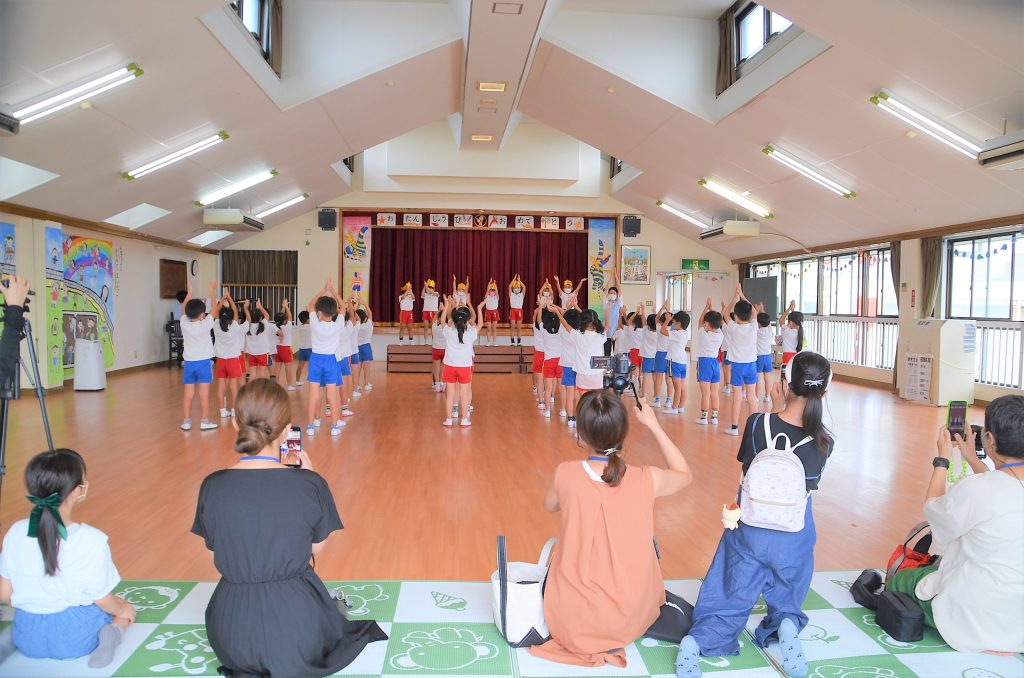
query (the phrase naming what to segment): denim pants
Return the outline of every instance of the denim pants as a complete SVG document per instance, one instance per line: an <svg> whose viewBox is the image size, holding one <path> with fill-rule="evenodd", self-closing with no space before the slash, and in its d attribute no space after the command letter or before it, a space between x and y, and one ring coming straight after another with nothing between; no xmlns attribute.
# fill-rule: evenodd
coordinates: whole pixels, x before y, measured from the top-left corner
<svg viewBox="0 0 1024 678"><path fill-rule="evenodd" d="M809 618L800 609L809 590L813 569L813 551L816 535L810 497L808 497L804 529L791 533L748 526L741 522L736 530L725 530L700 591L694 612L694 622L689 634L697 643L702 655L714 657L733 656L739 653L738 637L742 633L752 609L762 594L767 604L767 614L755 632L755 640L762 648L775 636L782 621L787 618L792 620L798 631L804 628Z"/></svg>

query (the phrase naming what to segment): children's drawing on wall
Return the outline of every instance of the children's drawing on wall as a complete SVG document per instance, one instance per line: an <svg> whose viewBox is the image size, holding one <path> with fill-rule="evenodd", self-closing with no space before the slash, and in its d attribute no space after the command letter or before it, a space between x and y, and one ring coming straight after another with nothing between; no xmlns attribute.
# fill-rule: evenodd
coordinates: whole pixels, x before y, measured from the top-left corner
<svg viewBox="0 0 1024 678"><path fill-rule="evenodd" d="M0 258L0 273L9 275L15 272L16 255L15 242L15 232L13 223L0 222L0 252L2 252L2 258Z"/></svg>
<svg viewBox="0 0 1024 678"><path fill-rule="evenodd" d="M64 321L63 355L65 369L74 364L68 360L69 352L73 357L73 347L69 350L68 346L76 338L89 338L102 342L105 366L110 367L114 364L113 330L114 326L114 296L109 291L114 288L114 248L110 241L67 234L63 239L62 248L63 275L62 294ZM74 331L69 333L68 318L69 314L75 317Z"/></svg>

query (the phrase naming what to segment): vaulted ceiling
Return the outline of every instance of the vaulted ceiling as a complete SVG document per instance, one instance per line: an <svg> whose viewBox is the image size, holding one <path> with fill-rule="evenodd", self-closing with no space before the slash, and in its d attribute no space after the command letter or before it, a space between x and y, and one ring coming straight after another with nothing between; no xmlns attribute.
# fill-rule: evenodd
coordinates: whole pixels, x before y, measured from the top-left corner
<svg viewBox="0 0 1024 678"><path fill-rule="evenodd" d="M171 212L139 228L146 233L184 241L202 227L196 197L266 168L279 175L227 201L255 213L305 191L311 199L266 218L268 228L351 190L331 164L446 117L454 121L452 144L469 145L468 134L491 134L495 154L522 114L624 160L640 174L619 188L613 197L694 239L699 229L654 207L660 199L709 220L735 216L732 205L696 184L701 177L717 178L769 207L776 216L765 227L811 247L1024 212L1024 172L988 170L924 136L869 104L869 97L886 87L981 141L1024 128L1024 0L829 0L772 0L762 3L792 20L805 33L716 100L713 93L718 16L731 3L725 0L526 0L500 4L489 0L285 0L284 76L277 80L232 25L223 0L176 0L172 2L0 0L0 111L130 62L139 62L146 75L89 102L24 126L18 136L0 137L0 155L60 176L9 198L13 202L100 222L144 202ZM856 189L855 199L838 198L760 153L769 142L779 145ZM119 173L221 131L231 136L224 144L140 179L126 182ZM706 241L727 256L748 256L786 248L775 238ZM479 80L505 80L505 93L478 92Z"/></svg>

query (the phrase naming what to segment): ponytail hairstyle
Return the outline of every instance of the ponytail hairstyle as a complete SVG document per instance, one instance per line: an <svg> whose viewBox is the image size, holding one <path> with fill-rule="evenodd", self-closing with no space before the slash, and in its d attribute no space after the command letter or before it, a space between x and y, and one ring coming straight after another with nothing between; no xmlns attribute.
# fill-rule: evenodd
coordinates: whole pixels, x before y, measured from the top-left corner
<svg viewBox="0 0 1024 678"><path fill-rule="evenodd" d="M586 309L580 314L579 329L582 331L592 330L601 335L605 329L595 310L590 309Z"/></svg>
<svg viewBox="0 0 1024 678"><path fill-rule="evenodd" d="M261 311L253 307L250 312L250 318L251 322L257 325L256 336L264 332L265 328L263 323L264 317Z"/></svg>
<svg viewBox="0 0 1024 678"><path fill-rule="evenodd" d="M802 427L806 435L811 437L817 448L827 454L831 449L835 439L823 423L823 397L832 379L832 373L829 361L820 354L810 351L799 352L787 365L786 380L790 389L795 395L805 398Z"/></svg>
<svg viewBox="0 0 1024 678"><path fill-rule="evenodd" d="M684 311L679 311L673 315L673 321L679 323L682 330L688 330L690 323L690 317L688 313Z"/></svg>
<svg viewBox="0 0 1024 678"><path fill-rule="evenodd" d="M463 337L466 330L468 322L471 316L469 309L465 307L458 307L452 313L451 318L453 323L457 330L459 342L460 344L464 343Z"/></svg>
<svg viewBox="0 0 1024 678"><path fill-rule="evenodd" d="M797 354L803 350L804 342L804 334L802 325L804 318L804 314L798 311L794 311L788 315L788 322L791 322L797 326L798 330L796 350Z"/></svg>
<svg viewBox="0 0 1024 678"><path fill-rule="evenodd" d="M262 378L251 381L240 389L236 398L235 409L235 420L239 428L234 447L239 453L251 455L258 453L275 442L291 423L291 406L287 391L275 381Z"/></svg>
<svg viewBox="0 0 1024 678"><path fill-rule="evenodd" d="M279 329L285 324L287 317L283 312L277 312L274 316L274 323Z"/></svg>
<svg viewBox="0 0 1024 678"><path fill-rule="evenodd" d="M580 439L591 449L598 454L608 456L608 462L601 479L608 485L614 487L619 485L626 471L626 465L621 456L623 443L628 432L629 422L626 410L620 398L608 389L587 391L581 396L576 408L577 430Z"/></svg>
<svg viewBox="0 0 1024 678"><path fill-rule="evenodd" d="M567 309L563 314L563 317L573 330L580 330L581 326L581 313L576 309Z"/></svg>
<svg viewBox="0 0 1024 678"><path fill-rule="evenodd" d="M218 320L222 332L227 332L230 324L236 318L230 307L221 307L218 313Z"/></svg>
<svg viewBox="0 0 1024 678"><path fill-rule="evenodd" d="M86 465L81 456L71 449L61 448L38 454L29 461L25 469L25 485L36 506L33 510L33 518L38 514L38 524L35 535L38 541L43 560L46 576L55 576L58 568L58 556L61 537L66 539L66 527L57 519L59 507L75 489L85 483ZM30 518L30 537L33 522Z"/></svg>

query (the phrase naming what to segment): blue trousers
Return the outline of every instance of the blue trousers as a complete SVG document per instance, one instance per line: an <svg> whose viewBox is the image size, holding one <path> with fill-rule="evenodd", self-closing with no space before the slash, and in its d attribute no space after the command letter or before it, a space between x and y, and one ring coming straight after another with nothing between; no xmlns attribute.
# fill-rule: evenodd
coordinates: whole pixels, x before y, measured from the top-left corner
<svg viewBox="0 0 1024 678"><path fill-rule="evenodd" d="M702 655L712 657L734 656L740 652L738 639L759 596L763 595L767 605L767 614L755 632L755 640L762 648L775 637L782 621L788 617L800 632L809 620L800 608L809 590L813 569L813 549L817 538L809 496L804 528L799 532L791 533L748 526L741 522L736 530L725 530L712 563L700 590L693 617L693 625L689 633L696 641Z"/></svg>

